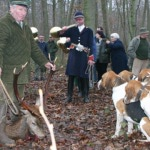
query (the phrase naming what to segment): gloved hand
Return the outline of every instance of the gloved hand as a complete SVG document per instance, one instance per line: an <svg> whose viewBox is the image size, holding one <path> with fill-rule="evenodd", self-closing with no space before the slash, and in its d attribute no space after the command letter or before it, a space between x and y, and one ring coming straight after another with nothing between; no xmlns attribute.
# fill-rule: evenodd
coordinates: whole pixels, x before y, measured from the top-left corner
<svg viewBox="0 0 150 150"><path fill-rule="evenodd" d="M84 46L79 43L76 47L76 50L82 52L84 50Z"/></svg>
<svg viewBox="0 0 150 150"><path fill-rule="evenodd" d="M91 54L88 58L88 64L90 65L94 65L95 64L94 60L94 56L92 55Z"/></svg>

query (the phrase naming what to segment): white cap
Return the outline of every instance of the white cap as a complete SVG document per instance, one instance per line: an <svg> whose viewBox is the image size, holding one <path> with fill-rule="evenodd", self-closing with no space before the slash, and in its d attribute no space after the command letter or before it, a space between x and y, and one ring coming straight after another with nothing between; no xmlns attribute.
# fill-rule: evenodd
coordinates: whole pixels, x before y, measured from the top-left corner
<svg viewBox="0 0 150 150"><path fill-rule="evenodd" d="M119 39L120 37L118 33L113 33L109 36L112 37L116 38L114 39Z"/></svg>
<svg viewBox="0 0 150 150"><path fill-rule="evenodd" d="M32 32L32 34L38 33L38 29L35 27L30 27L30 28Z"/></svg>

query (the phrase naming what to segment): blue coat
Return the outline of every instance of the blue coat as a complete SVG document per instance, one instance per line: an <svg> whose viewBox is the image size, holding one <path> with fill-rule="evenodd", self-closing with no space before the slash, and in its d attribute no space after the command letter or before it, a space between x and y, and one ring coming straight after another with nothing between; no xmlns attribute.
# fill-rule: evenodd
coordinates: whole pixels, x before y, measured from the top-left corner
<svg viewBox="0 0 150 150"><path fill-rule="evenodd" d="M43 53L46 57L48 60L48 53L47 46L46 42L38 42L40 41L37 42L39 47Z"/></svg>
<svg viewBox="0 0 150 150"><path fill-rule="evenodd" d="M119 73L124 70L129 70L127 63L128 63L127 57L124 47L123 43L118 39L113 43L110 43L106 45L110 48L111 60L112 70L116 73L118 74Z"/></svg>
<svg viewBox="0 0 150 150"><path fill-rule="evenodd" d="M83 52L77 51L75 47L70 49L68 57L67 65L66 70L66 75L71 75L78 76L84 78L88 78L88 72L86 71L87 67L88 60L88 56L94 54L93 53L93 31L89 28L85 27L81 33L79 32L78 27L73 27L69 29L61 36L68 37L70 37L71 41L65 45L68 47L70 47L71 43L77 44L79 43L85 47L89 48L90 50L90 54L88 55L86 52L82 51Z"/></svg>

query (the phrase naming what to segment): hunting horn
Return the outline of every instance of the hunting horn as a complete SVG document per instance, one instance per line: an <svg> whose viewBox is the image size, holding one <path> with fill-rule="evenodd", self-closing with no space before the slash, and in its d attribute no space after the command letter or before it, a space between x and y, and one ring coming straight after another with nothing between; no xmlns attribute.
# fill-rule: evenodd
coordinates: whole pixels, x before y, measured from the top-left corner
<svg viewBox="0 0 150 150"><path fill-rule="evenodd" d="M68 49L65 45L67 38L65 37L60 37L60 38L57 42L58 47L65 53L69 53L69 47Z"/></svg>
<svg viewBox="0 0 150 150"><path fill-rule="evenodd" d="M50 30L50 35L54 38L59 38L60 37L59 34L62 30L63 32L62 28L58 27L52 27ZM72 24L72 25L67 26L67 29L77 26L76 24Z"/></svg>

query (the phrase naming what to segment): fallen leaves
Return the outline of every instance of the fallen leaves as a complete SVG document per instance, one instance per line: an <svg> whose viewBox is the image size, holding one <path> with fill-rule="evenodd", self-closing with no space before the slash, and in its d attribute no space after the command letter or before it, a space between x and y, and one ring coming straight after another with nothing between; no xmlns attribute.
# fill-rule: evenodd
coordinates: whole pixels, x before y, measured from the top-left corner
<svg viewBox="0 0 150 150"><path fill-rule="evenodd" d="M111 95L111 91L98 90L95 84L94 89L90 89L90 93L89 95L91 102L87 104L83 103L82 98L78 96L78 92L76 86L74 89L73 102L65 104L65 100L67 91L67 79L64 74L65 70L61 70L56 72L53 76L49 86L49 91L53 96L49 96L46 102L46 108L45 112L48 117L50 122L54 125L54 134L56 139L57 149L60 150L142 150L142 149L146 150L150 149L150 143L133 142L136 139L143 139L142 135L141 135L140 131L136 132L128 138L125 131L127 131L126 127L126 123L123 123L123 128L121 132L121 136L115 139L111 139L111 136L114 134L116 121L116 115L114 106L112 102ZM48 150L49 146L51 145L51 141L46 125L44 125L45 132L47 135L45 139L37 141L36 142L32 139L29 141L18 142L18 145L11 150L33 149L34 150ZM45 82L32 82L26 86L26 99L29 104L35 103L35 101L37 94L36 90L42 87L44 92L44 86Z"/></svg>

